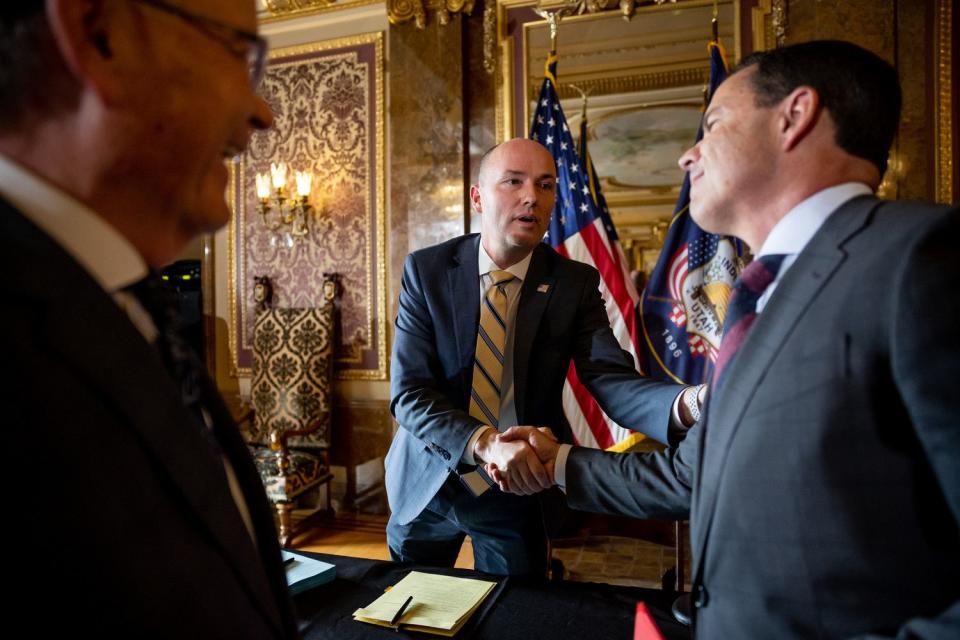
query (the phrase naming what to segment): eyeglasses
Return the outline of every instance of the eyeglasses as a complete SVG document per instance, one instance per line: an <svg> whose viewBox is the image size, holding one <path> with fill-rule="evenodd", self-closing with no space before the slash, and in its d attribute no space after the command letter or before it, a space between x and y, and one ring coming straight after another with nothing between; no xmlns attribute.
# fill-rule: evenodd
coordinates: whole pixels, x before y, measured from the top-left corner
<svg viewBox="0 0 960 640"><path fill-rule="evenodd" d="M209 36L221 42L236 56L245 58L248 66L251 85L255 91L259 86L264 74L267 48L266 40L257 34L242 30L214 19L192 13L180 7L161 0L133 0L180 18L189 23Z"/></svg>

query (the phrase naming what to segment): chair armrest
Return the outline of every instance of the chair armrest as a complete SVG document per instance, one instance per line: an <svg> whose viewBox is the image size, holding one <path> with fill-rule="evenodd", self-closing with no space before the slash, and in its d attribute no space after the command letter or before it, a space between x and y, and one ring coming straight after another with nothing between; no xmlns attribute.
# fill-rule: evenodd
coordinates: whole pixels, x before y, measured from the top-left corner
<svg viewBox="0 0 960 640"><path fill-rule="evenodd" d="M284 430L272 429L269 436L271 450L278 452L285 457L288 453L288 442L289 438L294 437L306 436L311 434L323 427L330 417L330 412L326 411L321 414L319 418L308 425L307 428L300 430Z"/></svg>

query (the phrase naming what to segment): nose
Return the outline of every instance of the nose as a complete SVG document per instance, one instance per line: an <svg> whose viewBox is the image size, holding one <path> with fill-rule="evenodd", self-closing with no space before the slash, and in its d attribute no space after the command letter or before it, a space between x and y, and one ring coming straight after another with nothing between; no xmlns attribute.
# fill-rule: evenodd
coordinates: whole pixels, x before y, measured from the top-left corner
<svg viewBox="0 0 960 640"><path fill-rule="evenodd" d="M273 117L272 112L267 102L258 94L254 94L254 106L250 118L251 128L260 130L267 129L273 125Z"/></svg>
<svg viewBox="0 0 960 640"><path fill-rule="evenodd" d="M699 159L699 142L692 147L686 150L680 157L678 161L678 165L683 171L688 172L692 169L693 164Z"/></svg>
<svg viewBox="0 0 960 640"><path fill-rule="evenodd" d="M523 187L520 194L523 205L528 206L532 206L536 204L538 199L538 190L534 180L528 180L523 182Z"/></svg>

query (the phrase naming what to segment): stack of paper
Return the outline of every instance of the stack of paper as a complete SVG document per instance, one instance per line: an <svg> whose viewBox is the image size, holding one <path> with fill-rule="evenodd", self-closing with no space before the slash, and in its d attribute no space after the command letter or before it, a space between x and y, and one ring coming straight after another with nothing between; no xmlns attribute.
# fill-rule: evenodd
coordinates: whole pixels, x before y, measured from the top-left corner
<svg viewBox="0 0 960 640"><path fill-rule="evenodd" d="M285 564L287 583L291 594L297 594L309 589L331 581L336 577L336 569L335 565L284 550L282 554Z"/></svg>
<svg viewBox="0 0 960 640"><path fill-rule="evenodd" d="M412 571L392 588L369 605L354 612L354 619L371 624L395 628L403 627L410 630L447 636L453 636L467 621L498 583L494 582L430 574ZM412 600L395 624L390 623L409 596Z"/></svg>

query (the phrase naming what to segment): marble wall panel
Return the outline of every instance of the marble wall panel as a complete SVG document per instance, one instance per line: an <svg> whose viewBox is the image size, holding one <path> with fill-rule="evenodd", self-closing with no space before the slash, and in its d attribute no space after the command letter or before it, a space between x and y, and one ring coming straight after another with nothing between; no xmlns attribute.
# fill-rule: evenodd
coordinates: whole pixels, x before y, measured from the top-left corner
<svg viewBox="0 0 960 640"><path fill-rule="evenodd" d="M465 175L464 166L464 129L462 16L454 15L446 26L433 22L420 31L411 23L391 27L389 40L390 144L390 256L391 270L390 319L395 317L403 260L408 253L462 234L464 230Z"/></svg>

